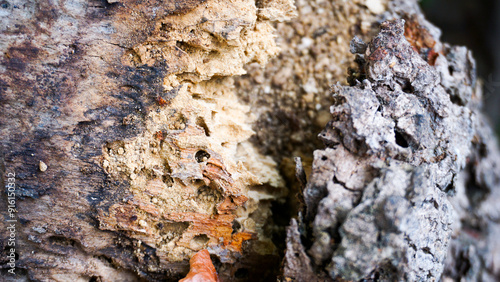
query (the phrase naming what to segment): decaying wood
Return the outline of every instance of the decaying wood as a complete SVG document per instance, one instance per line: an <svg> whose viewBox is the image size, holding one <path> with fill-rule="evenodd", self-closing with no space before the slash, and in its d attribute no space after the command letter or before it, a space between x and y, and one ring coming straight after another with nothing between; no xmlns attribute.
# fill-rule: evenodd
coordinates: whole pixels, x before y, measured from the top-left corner
<svg viewBox="0 0 500 282"><path fill-rule="evenodd" d="M248 140L253 133L251 123L255 117L234 93L232 76L244 74L244 64L255 62L263 64L278 52L273 33L272 21L288 20L296 14L292 1L272 1L256 5L255 1L188 0L184 1L16 1L2 2L2 74L2 171L16 173L17 219L16 278L60 280L76 279L109 281L156 280L176 280L187 275L189 258L201 249L208 249L217 259L222 279L228 279L242 267L246 277L274 277L279 269L280 257L269 232L264 229L271 216L271 201L286 196L286 188L273 160L260 154ZM7 241L2 240L2 249L7 256ZM7 230L2 228L2 238L8 238Z"/></svg>

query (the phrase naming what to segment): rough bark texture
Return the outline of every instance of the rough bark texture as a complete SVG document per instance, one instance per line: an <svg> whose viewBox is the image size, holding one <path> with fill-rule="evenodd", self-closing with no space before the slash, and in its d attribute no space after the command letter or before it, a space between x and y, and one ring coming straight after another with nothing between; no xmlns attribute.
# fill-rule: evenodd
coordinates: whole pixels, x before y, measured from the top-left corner
<svg viewBox="0 0 500 282"><path fill-rule="evenodd" d="M0 222L2 276L15 280L94 281L178 280L189 272L189 259L200 250L208 249L221 281L273 281L278 274L286 281L320 281L369 279L422 281L446 279L496 280L500 278L500 242L498 238L500 215L500 151L481 112L481 90L474 73L474 62L467 49L440 43L439 30L425 20L415 1L360 0L356 1L295 1L284 0L80 1L43 1L13 0L1 2L0 116L2 140L2 173L16 173L16 276L8 276L8 222ZM280 254L284 249L284 261L279 274ZM298 215L287 228L289 216ZM2 208L9 194L2 193ZM302 157L295 168L293 157Z"/></svg>
<svg viewBox="0 0 500 282"><path fill-rule="evenodd" d="M484 118L479 111L482 91L476 83L474 62L469 52L463 47L453 47L439 43L439 33L424 20L417 7L408 2L406 6L400 3L392 9L390 18L406 18L382 23L380 33L367 45L356 37L351 43L351 51L357 54L358 69L353 71L349 79L351 86L337 86L333 91L334 103L331 109L333 118L319 136L327 148L315 151L312 171L304 194L305 208L302 237L294 234L300 230L294 222L289 228L286 252L294 252L311 260L310 265L303 259L303 271L297 271L295 257L286 255L285 278L310 282L311 268L315 269L317 280L323 280L326 272L331 279L350 280L373 279L387 281L420 281L458 279L493 281L498 280L498 239L493 239L498 227L498 207L491 203L497 201L500 187L498 164L500 158L494 136L484 123ZM483 162L488 164L489 172L484 174ZM302 240L305 244L297 246L297 240Z"/></svg>

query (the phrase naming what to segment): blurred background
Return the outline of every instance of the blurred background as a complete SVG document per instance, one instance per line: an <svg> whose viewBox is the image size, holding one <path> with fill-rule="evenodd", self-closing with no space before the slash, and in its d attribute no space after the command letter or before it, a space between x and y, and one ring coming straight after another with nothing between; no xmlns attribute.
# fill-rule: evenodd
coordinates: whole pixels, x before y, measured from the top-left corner
<svg viewBox="0 0 500 282"><path fill-rule="evenodd" d="M479 0L475 1L467 0L422 0L420 3L424 13L430 21L442 30L442 41L455 45L464 45L471 49L476 60L478 77L482 79L484 84L483 92L484 98L484 109L497 133L500 137L500 0Z"/></svg>

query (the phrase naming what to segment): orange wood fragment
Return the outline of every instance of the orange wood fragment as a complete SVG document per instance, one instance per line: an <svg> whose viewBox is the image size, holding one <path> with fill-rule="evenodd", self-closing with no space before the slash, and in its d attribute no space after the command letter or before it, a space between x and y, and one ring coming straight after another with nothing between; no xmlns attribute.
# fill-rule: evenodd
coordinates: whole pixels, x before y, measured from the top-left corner
<svg viewBox="0 0 500 282"><path fill-rule="evenodd" d="M157 103L161 106L165 106L165 105L169 104L169 102L161 97L159 96L157 96L156 99Z"/></svg>
<svg viewBox="0 0 500 282"><path fill-rule="evenodd" d="M241 249L244 241L254 239L256 239L254 234L246 232L240 232L233 234L231 239L232 239L230 243L229 244L229 248L236 251L240 252L242 251Z"/></svg>
<svg viewBox="0 0 500 282"><path fill-rule="evenodd" d="M217 273L215 268L211 260L209 252L205 249L196 253L190 260L190 271L184 279L179 280L179 282L217 282L219 281Z"/></svg>
<svg viewBox="0 0 500 282"><path fill-rule="evenodd" d="M160 141L164 139L163 132L161 131L156 131L154 135L154 136L157 140L161 140Z"/></svg>

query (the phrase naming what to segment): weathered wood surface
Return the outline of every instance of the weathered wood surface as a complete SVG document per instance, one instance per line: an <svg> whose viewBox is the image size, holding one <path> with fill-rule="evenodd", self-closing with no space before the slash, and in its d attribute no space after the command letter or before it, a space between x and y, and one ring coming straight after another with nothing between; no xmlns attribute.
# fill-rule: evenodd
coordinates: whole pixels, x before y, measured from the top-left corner
<svg viewBox="0 0 500 282"><path fill-rule="evenodd" d="M57 280L88 279L92 281L177 280L188 272L190 254L206 244L223 260L217 264L223 278L231 277L244 264L245 277L275 275L279 260L269 239L257 258L268 266L261 268L250 254L233 263L246 240L255 239L265 220L254 214L261 208L258 199L248 211L258 223L235 226L236 209L245 203L250 185L282 186L279 174L253 175L261 169L274 164L270 160L265 166L258 161L250 174L247 165L234 162L224 153L234 149L251 134L245 108L231 102L231 82L223 79L242 72L242 66L249 61L263 62L277 51L267 19L283 19L294 10L282 12L280 6L256 8L254 0L233 2L196 0L164 1L33 1L14 0L1 2L1 64L0 75L2 174L15 173L16 235L16 279ZM194 197L201 201L193 206L214 210L215 216L185 213L187 208L179 204L179 212L164 212L158 202L169 200L168 192L153 199L132 189L149 176L160 179L156 193L167 187L188 187L175 198ZM149 144L154 140L183 152L180 159L171 160L180 168L165 165L156 176L149 167L130 172L121 168L148 157L133 151L123 151L130 144ZM202 110L205 104L190 104L182 99L202 100L218 90L228 97L227 105L218 105L223 121L217 124L196 117L197 105ZM1 226L2 276L8 277L7 256L9 252L7 222L3 220ZM164 113L169 110L181 113L171 125L157 120L150 123L152 112ZM183 246L172 252L163 240L164 236L174 236ZM189 78L178 79L174 88L164 78L186 73ZM273 198L263 187L252 194ZM7 207L8 193L2 193L2 207ZM119 153L137 160L121 162ZM188 144L201 144L206 151L199 151ZM216 76L208 85L196 86L198 82L208 81ZM195 120L187 121L189 111L193 112ZM178 92L182 102L172 102ZM158 162L167 161L168 157L157 157ZM2 209L2 216L8 217L7 209ZM232 119L223 118L226 110ZM215 149L210 140L219 142ZM256 15L267 10L273 13ZM189 88L201 93L191 94ZM156 184L148 184L152 190Z"/></svg>
<svg viewBox="0 0 500 282"><path fill-rule="evenodd" d="M147 269L157 258L150 248L145 247L142 262L133 253L136 247L130 238L116 233L98 229L97 209L123 199L127 182L111 182L93 158L102 154L102 144L134 135L144 127L141 121L123 125L122 119L131 113L143 114L154 101L166 70L165 66L135 67L122 62L123 54L152 34L155 29L155 20L170 14L183 13L204 2L187 0L164 3L160 1L132 1L109 3L105 1L2 1L1 35L2 39L1 103L2 171L16 173L16 198L18 222L16 228L17 278L28 277L35 280L56 279L94 279L131 281L137 279L139 272L144 277L154 278L179 277L179 273L187 272L187 263L176 263L156 276ZM39 169L40 160L49 166L43 173ZM5 221L1 221L2 237L6 236ZM2 194L2 208L7 199ZM2 276L8 277L4 268ZM2 251L6 250L2 239Z"/></svg>

